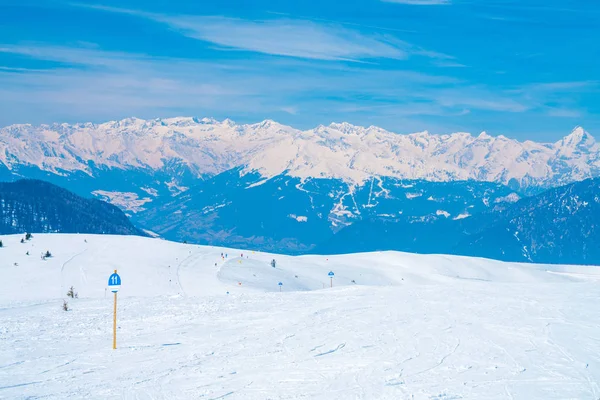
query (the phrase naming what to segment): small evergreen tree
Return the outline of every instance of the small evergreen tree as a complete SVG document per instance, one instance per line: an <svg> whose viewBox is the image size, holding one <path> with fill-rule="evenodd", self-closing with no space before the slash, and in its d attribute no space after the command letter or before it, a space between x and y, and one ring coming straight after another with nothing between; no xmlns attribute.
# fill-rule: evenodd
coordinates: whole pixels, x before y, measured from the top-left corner
<svg viewBox="0 0 600 400"><path fill-rule="evenodd" d="M74 298L78 298L78 293L74 291L74 287L72 285L67 293L67 296L76 299Z"/></svg>
<svg viewBox="0 0 600 400"><path fill-rule="evenodd" d="M25 240L22 238L20 242L23 243L25 243Z"/></svg>
<svg viewBox="0 0 600 400"><path fill-rule="evenodd" d="M3 243L1 239L0 241L0 248L4 247L3 246Z"/></svg>
<svg viewBox="0 0 600 400"><path fill-rule="evenodd" d="M63 305L62 307L64 311L69 311L68 304L65 299L64 301L63 299Z"/></svg>
<svg viewBox="0 0 600 400"><path fill-rule="evenodd" d="M274 268L276 268L276 262L274 258L271 262L271 266Z"/></svg>
<svg viewBox="0 0 600 400"><path fill-rule="evenodd" d="M31 233L26 233L25 240L29 241L27 240L29 240L33 237Z"/></svg>
<svg viewBox="0 0 600 400"><path fill-rule="evenodd" d="M50 251L48 249L44 255L44 258L48 258L52 257L52 255Z"/></svg>

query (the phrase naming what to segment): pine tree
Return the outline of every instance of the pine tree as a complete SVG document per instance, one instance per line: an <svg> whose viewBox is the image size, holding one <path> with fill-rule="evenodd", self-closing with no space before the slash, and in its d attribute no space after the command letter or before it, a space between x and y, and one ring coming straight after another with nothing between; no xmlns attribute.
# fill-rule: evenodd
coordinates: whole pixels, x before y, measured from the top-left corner
<svg viewBox="0 0 600 400"><path fill-rule="evenodd" d="M69 311L68 304L65 299L64 301L63 299L63 307L62 307L64 311Z"/></svg>
<svg viewBox="0 0 600 400"><path fill-rule="evenodd" d="M3 243L1 239L0 241L0 248L4 247L3 246Z"/></svg>
<svg viewBox="0 0 600 400"><path fill-rule="evenodd" d="M73 298L78 298L78 293L75 292L73 287L72 285L67 293L67 296Z"/></svg>

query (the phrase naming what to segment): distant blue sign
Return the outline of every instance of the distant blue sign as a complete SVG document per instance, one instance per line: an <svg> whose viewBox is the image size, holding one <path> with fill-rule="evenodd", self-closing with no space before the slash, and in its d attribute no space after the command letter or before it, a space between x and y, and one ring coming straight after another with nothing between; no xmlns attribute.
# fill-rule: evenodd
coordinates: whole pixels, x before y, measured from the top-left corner
<svg viewBox="0 0 600 400"><path fill-rule="evenodd" d="M113 293L117 293L120 288L121 284L121 280L120 276L116 273L114 273L109 277L108 284L108 285L110 289Z"/></svg>
<svg viewBox="0 0 600 400"><path fill-rule="evenodd" d="M332 271L331 270L328 274L329 277L334 277L334 272Z"/></svg>
<svg viewBox="0 0 600 400"><path fill-rule="evenodd" d="M284 284L281 282L279 282L278 285L281 286Z"/></svg>

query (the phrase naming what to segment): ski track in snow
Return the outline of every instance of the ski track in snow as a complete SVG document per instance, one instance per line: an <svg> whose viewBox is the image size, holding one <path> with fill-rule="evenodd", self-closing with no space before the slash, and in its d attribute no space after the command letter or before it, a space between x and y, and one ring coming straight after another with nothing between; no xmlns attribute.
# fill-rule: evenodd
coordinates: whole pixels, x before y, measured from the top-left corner
<svg viewBox="0 0 600 400"><path fill-rule="evenodd" d="M2 236L5 247L0 250L0 267L7 282L21 282L5 286L0 295L0 398L51 398L153 399L168 398L222 399L540 399L597 399L600 393L600 311L596 305L600 292L599 272L595 268L507 264L481 259L445 256L422 256L393 252L331 256L286 257L257 252L178 244L155 239L114 236L39 234L26 245L17 244L20 236ZM112 297L104 298L107 278L117 268L124 282L119 294L117 350L112 350ZM69 299L70 312L61 311L62 299L56 292L74 285L80 299ZM45 261L24 254L28 245L51 250L54 256ZM334 288L322 289L329 270L335 270ZM278 260L276 269L269 265L272 258ZM279 294L278 281L284 282L283 292Z"/></svg>

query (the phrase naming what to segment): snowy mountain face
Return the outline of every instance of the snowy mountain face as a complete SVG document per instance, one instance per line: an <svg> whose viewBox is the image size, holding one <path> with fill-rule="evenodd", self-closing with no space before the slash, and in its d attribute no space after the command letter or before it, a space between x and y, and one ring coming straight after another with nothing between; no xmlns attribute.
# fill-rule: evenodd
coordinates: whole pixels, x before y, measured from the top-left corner
<svg viewBox="0 0 600 400"><path fill-rule="evenodd" d="M439 181L473 180L509 184L521 189L557 186L600 174L600 148L593 138L580 127L562 140L552 144L516 141L503 136L493 137L484 132L475 137L467 133L436 135L425 132L401 135L373 126L366 128L343 123L302 131L269 120L249 125L237 125L228 119L221 122L212 119L180 118L148 120L131 118L100 124L14 125L0 129L0 163L10 170L23 166L34 166L44 171L64 174L80 171L92 176L100 169L171 171L184 167L197 177L213 176L239 166L245 172L255 171L265 178L284 175L302 179L313 178L336 179L359 186L374 176L391 177L401 179Z"/></svg>

